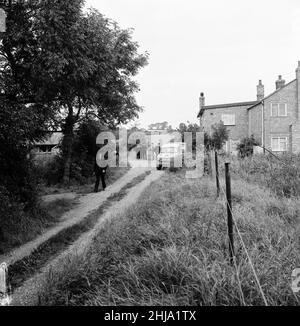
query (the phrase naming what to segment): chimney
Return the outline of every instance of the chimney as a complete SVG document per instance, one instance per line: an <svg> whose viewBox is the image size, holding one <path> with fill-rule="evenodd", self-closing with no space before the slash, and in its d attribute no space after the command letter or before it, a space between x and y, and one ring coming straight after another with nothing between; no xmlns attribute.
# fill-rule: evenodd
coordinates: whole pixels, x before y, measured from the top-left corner
<svg viewBox="0 0 300 326"><path fill-rule="evenodd" d="M205 100L204 93L201 93L200 96L199 100L200 110L200 112L205 105Z"/></svg>
<svg viewBox="0 0 300 326"><path fill-rule="evenodd" d="M285 80L283 80L281 75L279 75L279 77L277 81L276 82L276 90L277 90L283 87L284 85L285 87Z"/></svg>
<svg viewBox="0 0 300 326"><path fill-rule="evenodd" d="M259 80L259 83L257 87L257 101L262 101L264 98L264 85L262 84L262 80Z"/></svg>

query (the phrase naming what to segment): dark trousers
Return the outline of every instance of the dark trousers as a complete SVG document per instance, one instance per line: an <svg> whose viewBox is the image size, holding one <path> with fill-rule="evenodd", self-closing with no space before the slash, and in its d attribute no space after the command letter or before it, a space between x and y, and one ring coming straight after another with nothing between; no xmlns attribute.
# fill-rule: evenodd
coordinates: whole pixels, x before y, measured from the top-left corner
<svg viewBox="0 0 300 326"><path fill-rule="evenodd" d="M100 181L101 178L102 187L104 191L106 189L106 185L105 180L106 170L102 169L104 170L101 169L101 171L97 171L96 174L96 178L95 187L94 191L97 192L98 192Z"/></svg>

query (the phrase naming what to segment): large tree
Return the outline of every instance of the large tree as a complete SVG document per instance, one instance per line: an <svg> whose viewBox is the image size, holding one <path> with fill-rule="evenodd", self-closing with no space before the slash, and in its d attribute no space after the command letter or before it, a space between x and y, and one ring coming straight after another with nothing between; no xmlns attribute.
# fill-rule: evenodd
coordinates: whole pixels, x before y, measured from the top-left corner
<svg viewBox="0 0 300 326"><path fill-rule="evenodd" d="M51 127L62 128L65 134L63 145L64 167L64 181L69 179L72 148L74 136L74 127L84 118L91 115L98 117L102 123L109 125L124 123L137 116L141 109L135 101L134 94L139 86L131 79L147 62L147 55L139 54L137 44L131 40L131 30L121 30L116 23L104 18L100 13L94 10L83 13L84 0L2 0L0 6L6 13L6 31L0 34L0 200L7 202L5 207L10 208L12 203L28 211L29 216L33 216L33 210L36 206L36 194L31 162L28 155L33 142L46 136ZM0 241L3 236L0 224ZM5 212L6 208L0 212L2 216ZM6 217L0 216L0 222Z"/></svg>
<svg viewBox="0 0 300 326"><path fill-rule="evenodd" d="M121 30L115 22L105 18L97 10L90 10L85 14L82 9L83 0L66 1L60 0L44 0L41 6L39 21L40 26L38 30L42 32L39 36L41 47L45 53L41 56L39 71L44 71L41 80L41 84L48 85L53 97L57 98L57 103L61 109L57 115L56 119L62 126L64 134L63 144L64 170L64 181L68 183L70 172L71 160L75 126L88 116L98 117L101 123L114 127L121 123L126 123L137 116L141 109L136 102L134 94L139 89L137 84L132 79L147 62L147 54L138 54L138 44L132 41L131 30Z"/></svg>
<svg viewBox="0 0 300 326"><path fill-rule="evenodd" d="M132 30L121 30L116 23L104 17L96 10L83 11L84 0L67 1L61 0L7 0L0 3L7 15L7 27L5 33L0 34L0 130L2 179L18 170L18 165L22 160L24 164L31 143L44 136L51 126L64 130L63 152L64 162L64 181L69 180L74 130L75 126L89 116L97 117L101 123L113 127L137 117L142 108L137 105L134 95L139 86L132 79L147 62L147 54L138 54L138 44L132 41ZM26 173L22 170L18 184L27 184L22 178ZM16 164L9 164L12 160Z"/></svg>
<svg viewBox="0 0 300 326"><path fill-rule="evenodd" d="M32 207L34 199L34 184L32 178L30 162L27 156L31 143L44 136L53 111L49 109L51 105L49 100L40 96L38 79L39 75L35 68L36 59L40 56L41 50L38 44L35 19L38 10L39 2L35 0L27 1L16 1L8 0L1 3L1 7L5 10L7 15L6 24L6 32L0 34L0 167L0 183L11 195L15 200L24 203L26 207Z"/></svg>

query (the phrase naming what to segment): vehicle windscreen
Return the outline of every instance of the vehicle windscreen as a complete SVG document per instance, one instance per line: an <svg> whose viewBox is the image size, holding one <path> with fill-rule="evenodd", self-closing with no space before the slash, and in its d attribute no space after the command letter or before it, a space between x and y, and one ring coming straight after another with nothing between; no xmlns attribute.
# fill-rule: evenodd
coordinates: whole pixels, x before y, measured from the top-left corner
<svg viewBox="0 0 300 326"><path fill-rule="evenodd" d="M167 154L176 154L180 153L180 152L179 148L169 147L164 147L166 148L162 148L162 153Z"/></svg>

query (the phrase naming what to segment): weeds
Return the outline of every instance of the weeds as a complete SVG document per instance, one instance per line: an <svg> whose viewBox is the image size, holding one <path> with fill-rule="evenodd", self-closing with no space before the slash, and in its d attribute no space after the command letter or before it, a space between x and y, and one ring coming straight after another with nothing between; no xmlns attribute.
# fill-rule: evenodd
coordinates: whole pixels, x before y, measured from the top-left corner
<svg viewBox="0 0 300 326"><path fill-rule="evenodd" d="M264 303L241 245L236 241L237 264L240 284L244 299L241 296L235 270L229 263L227 233L224 199L216 200L214 182L208 179L194 180L186 180L183 173L172 174L168 172L165 177L151 186L142 196L139 203L106 224L94 240L86 256L82 257L70 256L62 272L54 273L46 280L44 289L40 294L40 304L45 305L242 305L263 305ZM299 298L291 292L291 274L293 269L300 265L299 256L299 201L295 199L286 200L278 198L269 191L241 180L235 180L233 184L233 195L240 199L234 202L234 215L254 265L269 305L299 305Z"/></svg>
<svg viewBox="0 0 300 326"><path fill-rule="evenodd" d="M0 253L5 253L14 248L34 239L36 237L44 232L48 228L57 223L62 215L76 205L78 201L74 200L60 199L46 204L42 204L35 209L28 212L25 212L22 206L17 203L11 203L7 202L3 204L8 206L5 211L5 218L1 224L4 236L0 244Z"/></svg>
<svg viewBox="0 0 300 326"><path fill-rule="evenodd" d="M259 155L242 159L235 158L231 158L231 168L234 175L248 182L256 183L264 187L269 187L277 196L292 197L300 196L300 156L296 155L289 155L288 154L279 156L277 160L275 157L267 155ZM223 169L223 164L221 164L221 169Z"/></svg>

